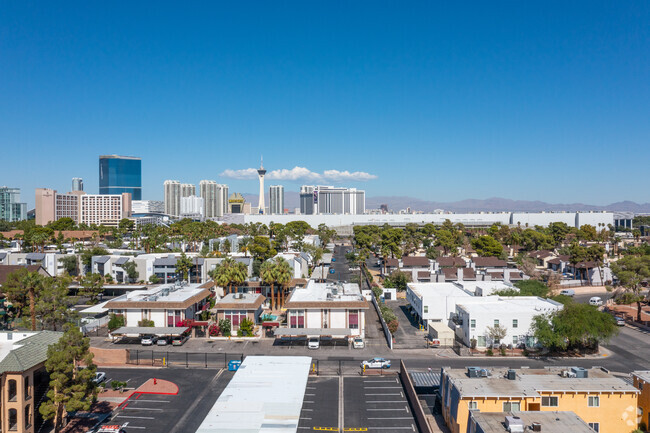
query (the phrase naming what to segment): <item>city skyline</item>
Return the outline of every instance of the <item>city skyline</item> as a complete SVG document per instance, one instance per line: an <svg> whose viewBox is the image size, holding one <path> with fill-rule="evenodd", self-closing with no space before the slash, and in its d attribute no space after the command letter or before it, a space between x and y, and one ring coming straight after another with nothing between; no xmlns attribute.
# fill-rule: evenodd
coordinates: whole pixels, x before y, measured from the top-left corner
<svg viewBox="0 0 650 433"><path fill-rule="evenodd" d="M96 158L107 153L142 157L142 199L162 200L162 181L172 178L185 182L212 179L242 193L255 192L257 185L245 178L259 155L264 154L268 180L296 192L302 184L328 184L365 189L368 197L406 195L427 201L450 201L493 197L602 205L619 201L650 202L642 170L631 170L623 162L645 152L650 134L650 87L645 77L650 76L650 4L638 1L623 4L555 3L444 5L420 3L401 8L382 1L371 6L328 3L277 5L191 5L181 9L161 2L152 20L147 6L79 5L63 8L12 3L0 21L4 65L0 73L0 141L7 164L0 183L19 188L31 209L35 188L49 187L67 191L71 177L83 177L85 191L98 192ZM342 180L310 182L295 177L301 175ZM273 170L286 179L271 179Z"/></svg>

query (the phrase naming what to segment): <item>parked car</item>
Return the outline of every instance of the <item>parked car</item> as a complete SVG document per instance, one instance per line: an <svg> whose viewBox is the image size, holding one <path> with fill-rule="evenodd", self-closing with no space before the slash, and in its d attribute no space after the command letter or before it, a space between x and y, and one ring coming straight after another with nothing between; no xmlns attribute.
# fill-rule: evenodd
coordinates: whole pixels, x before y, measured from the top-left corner
<svg viewBox="0 0 650 433"><path fill-rule="evenodd" d="M174 336L172 339L172 346L181 346L188 340L189 336L187 335L182 335L178 336Z"/></svg>
<svg viewBox="0 0 650 433"><path fill-rule="evenodd" d="M365 346L364 340L360 337L355 337L353 340L353 348L358 349L363 349Z"/></svg>
<svg viewBox="0 0 650 433"><path fill-rule="evenodd" d="M625 326L626 323L624 318L620 317L615 317L617 327L618 326Z"/></svg>
<svg viewBox="0 0 650 433"><path fill-rule="evenodd" d="M574 297L575 293L576 292L572 289L564 289L560 291L560 295L566 295L564 296Z"/></svg>
<svg viewBox="0 0 650 433"><path fill-rule="evenodd" d="M309 337L307 346L309 350L310 349L319 349L320 345L320 342L318 337Z"/></svg>
<svg viewBox="0 0 650 433"><path fill-rule="evenodd" d="M168 338L164 337L166 338L161 338L157 340L156 344L159 346L164 346L169 344L169 342Z"/></svg>
<svg viewBox="0 0 650 433"><path fill-rule="evenodd" d="M380 358L376 357L378 358L373 358L369 360L361 362L361 367L376 369L387 369L391 367L391 361L383 358Z"/></svg>
<svg viewBox="0 0 650 433"><path fill-rule="evenodd" d="M93 380L94 383L99 384L105 381L106 379L106 373L104 372L96 372L95 377Z"/></svg>
<svg viewBox="0 0 650 433"><path fill-rule="evenodd" d="M149 346L155 344L158 339L156 336L152 335L144 335L141 339L141 345L145 346Z"/></svg>
<svg viewBox="0 0 650 433"><path fill-rule="evenodd" d="M126 425L119 426L121 425L103 425L105 426L100 426L98 430L93 430L94 432L99 433L127 433L125 429L122 429Z"/></svg>
<svg viewBox="0 0 650 433"><path fill-rule="evenodd" d="M589 305L596 306L601 306L603 303L602 299L600 297L594 296L589 299Z"/></svg>

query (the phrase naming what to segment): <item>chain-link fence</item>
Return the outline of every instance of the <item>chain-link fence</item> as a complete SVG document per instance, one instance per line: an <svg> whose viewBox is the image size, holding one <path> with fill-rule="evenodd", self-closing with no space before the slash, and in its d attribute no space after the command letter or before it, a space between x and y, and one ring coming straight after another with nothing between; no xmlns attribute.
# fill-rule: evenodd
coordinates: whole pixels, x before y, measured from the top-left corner
<svg viewBox="0 0 650 433"><path fill-rule="evenodd" d="M379 375L379 376L400 374L400 360L395 360L391 361L391 366L387 368L373 368L369 366L364 367L361 361L344 359L339 359L321 360L313 359L310 374L321 376L358 376Z"/></svg>

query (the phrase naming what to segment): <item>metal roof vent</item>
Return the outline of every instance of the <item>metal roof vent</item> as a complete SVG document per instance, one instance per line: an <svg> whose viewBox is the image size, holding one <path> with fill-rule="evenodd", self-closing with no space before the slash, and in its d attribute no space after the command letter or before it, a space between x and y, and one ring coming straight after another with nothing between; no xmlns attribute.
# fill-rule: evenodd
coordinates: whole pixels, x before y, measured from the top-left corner
<svg viewBox="0 0 650 433"><path fill-rule="evenodd" d="M533 422L531 426L531 430L534 432L540 432L542 431L542 427L541 423L537 422Z"/></svg>
<svg viewBox="0 0 650 433"><path fill-rule="evenodd" d="M507 431L511 433L523 433L525 428L523 421L519 417L515 416L505 416L505 423Z"/></svg>

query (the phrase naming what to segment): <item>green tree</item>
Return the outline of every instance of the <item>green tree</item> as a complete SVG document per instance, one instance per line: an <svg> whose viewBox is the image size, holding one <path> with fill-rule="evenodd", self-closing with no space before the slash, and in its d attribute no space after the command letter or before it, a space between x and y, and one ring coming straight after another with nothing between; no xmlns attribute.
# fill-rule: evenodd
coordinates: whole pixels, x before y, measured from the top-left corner
<svg viewBox="0 0 650 433"><path fill-rule="evenodd" d="M533 335L542 346L552 350L575 350L582 351L586 349L595 349L601 342L609 340L613 336L617 334L618 330L615 321L611 315L599 311L596 307L585 304L575 303L568 303L562 309L550 314L534 316L531 328Z"/></svg>
<svg viewBox="0 0 650 433"><path fill-rule="evenodd" d="M291 268L288 262L284 258L280 257L275 257L275 273L276 281L281 289L281 308L284 307L285 299L285 294L288 284L292 281L293 273Z"/></svg>
<svg viewBox="0 0 650 433"><path fill-rule="evenodd" d="M241 262L233 261L232 265L229 268L229 274L228 272L229 279L229 294L233 285L236 287L240 286L245 282L248 275L248 269L246 265Z"/></svg>
<svg viewBox="0 0 650 433"><path fill-rule="evenodd" d="M290 238L293 240L294 246L298 251L302 251L304 242L304 237L310 229L310 226L304 221L292 221L288 223L287 222L286 227L289 233Z"/></svg>
<svg viewBox="0 0 650 433"><path fill-rule="evenodd" d="M386 275L386 264L388 257L396 258L400 258L402 255L401 245L403 237L402 231L398 229L388 227L384 227L380 234L380 252L383 259L382 261L383 267L383 274ZM365 245L362 249L369 250Z"/></svg>
<svg viewBox="0 0 650 433"><path fill-rule="evenodd" d="M621 286L628 292L635 296L627 298L637 304L637 321L641 321L642 308L641 303L642 299L641 292L643 288L641 284L644 280L650 279L650 256L646 255L641 256L631 255L627 255L611 264L612 271L617 277Z"/></svg>
<svg viewBox="0 0 650 433"><path fill-rule="evenodd" d="M24 268L9 274L6 282L2 288L9 301L13 304L14 308L18 313L18 317L22 317L23 310L28 308L29 315L31 320L31 330L36 331L36 305L37 297L42 289L44 278L37 271L31 272Z"/></svg>
<svg viewBox="0 0 650 433"><path fill-rule="evenodd" d="M123 233L131 232L133 231L135 227L135 223L134 221L127 218L123 218L119 223L118 226L119 230Z"/></svg>
<svg viewBox="0 0 650 433"><path fill-rule="evenodd" d="M68 255L61 258L61 262L66 273L71 276L76 276L78 273L78 261L76 255Z"/></svg>
<svg viewBox="0 0 650 433"><path fill-rule="evenodd" d="M262 282L271 286L271 295L270 306L272 311L275 310L275 286L276 282L275 265L273 261L269 260L263 262L260 268L259 274Z"/></svg>
<svg viewBox="0 0 650 433"><path fill-rule="evenodd" d="M480 256L490 256L499 257L503 252L503 247L496 239L489 235L485 235L471 241L473 247Z"/></svg>
<svg viewBox="0 0 650 433"><path fill-rule="evenodd" d="M65 324L73 321L78 318L78 313L71 308L74 304L74 299L68 296L70 281L72 280L68 277L58 277L56 278L47 278L43 279L43 285L38 296L35 307L35 313L41 322L42 329L57 331L58 329L62 329Z"/></svg>
<svg viewBox="0 0 650 433"><path fill-rule="evenodd" d="M406 272L398 271L396 270L391 273L389 277L384 280L384 287L389 288L395 288L399 291L405 291L409 282L411 282L411 274Z"/></svg>
<svg viewBox="0 0 650 433"><path fill-rule="evenodd" d="M597 231L595 227L587 224L580 227L578 231L578 237L583 240L588 241L592 241L596 239L598 235Z"/></svg>
<svg viewBox="0 0 650 433"><path fill-rule="evenodd" d="M250 246L250 250L252 257L259 260L263 262L275 256L277 253L276 249L271 246L271 243L269 238L265 236L255 236L252 241L252 245Z"/></svg>
<svg viewBox="0 0 650 433"><path fill-rule="evenodd" d="M177 258L176 267L176 272L181 275L181 280L185 280L188 279L190 270L193 265L192 260L188 257L182 252L180 257Z"/></svg>
<svg viewBox="0 0 650 433"><path fill-rule="evenodd" d="M133 282L138 280L139 276L139 272L137 270L137 266L135 262L133 261L128 261L122 265L122 267L125 272L129 282Z"/></svg>
<svg viewBox="0 0 650 433"><path fill-rule="evenodd" d="M110 316L108 324L108 328L111 332L125 325L125 319L123 315L118 315L111 313Z"/></svg>
<svg viewBox="0 0 650 433"><path fill-rule="evenodd" d="M435 240L434 245L442 247L445 255L449 254L450 251L455 250L458 245L456 236L455 236L453 231L442 228L436 232L436 236Z"/></svg>
<svg viewBox="0 0 650 433"><path fill-rule="evenodd" d="M216 265L217 266L208 273L217 286L225 288L229 285L230 281L229 268L231 263L234 262L232 259L225 259L220 263Z"/></svg>
<svg viewBox="0 0 650 433"><path fill-rule="evenodd" d="M72 325L68 325L66 331L58 342L49 347L47 353L48 357L45 366L50 376L49 390L47 394L48 400L41 404L39 410L45 419L53 420L54 428L54 433L59 433L63 427L63 420L67 412L80 411L88 411L96 398L97 388L93 381L96 371L96 367L93 363L93 356L89 349L90 345L89 338L84 338L78 328ZM80 368L83 364L87 368Z"/></svg>
<svg viewBox="0 0 650 433"><path fill-rule="evenodd" d="M318 225L317 234L318 235L322 245L325 248L331 241L336 235L336 230L328 228L327 224L322 223Z"/></svg>
<svg viewBox="0 0 650 433"><path fill-rule="evenodd" d="M90 298L89 302L92 304L96 303L99 296L103 291L103 279L101 275L97 273L89 273L84 276L81 281L81 288L79 292L80 296L85 296Z"/></svg>
<svg viewBox="0 0 650 433"><path fill-rule="evenodd" d="M101 247L93 247L85 250L81 254L81 261L83 265L84 265L86 269L90 269L92 262L92 256L103 256L109 254L107 250Z"/></svg>
<svg viewBox="0 0 650 433"><path fill-rule="evenodd" d="M231 335L232 325L230 320L228 319L220 319L218 323L218 326L223 336L229 336Z"/></svg>

